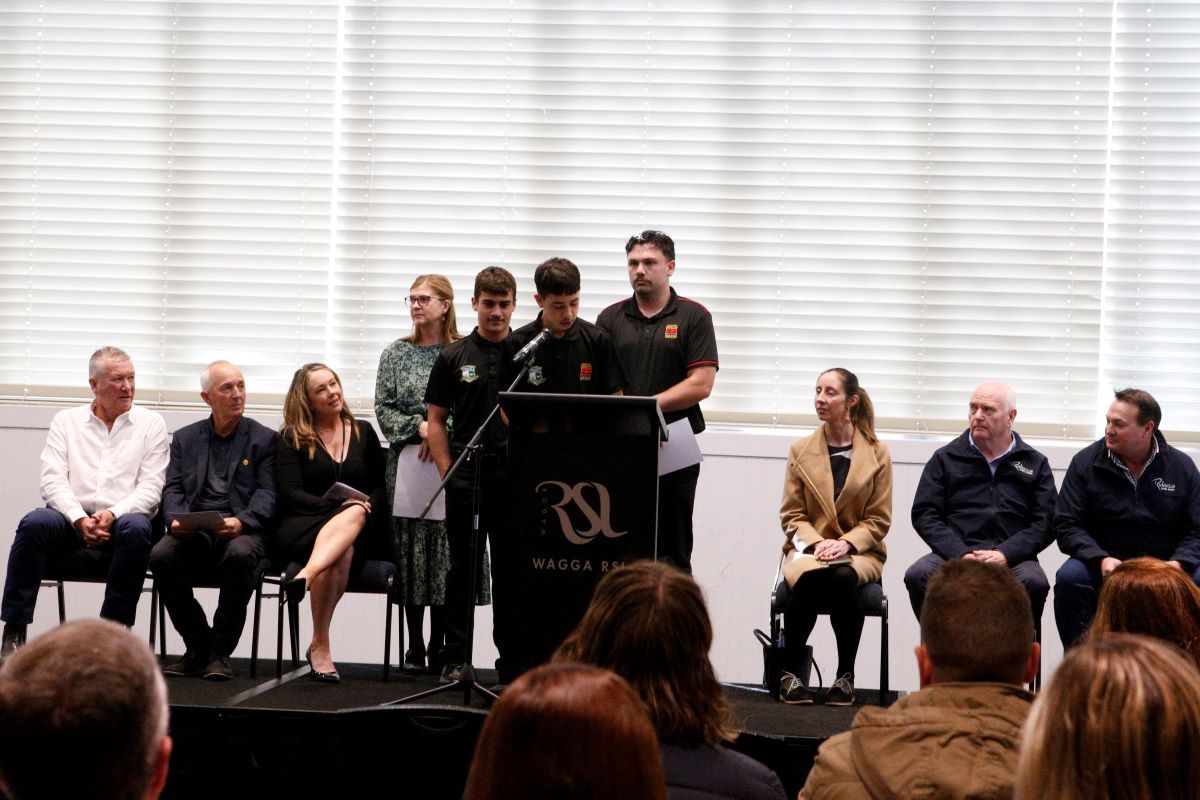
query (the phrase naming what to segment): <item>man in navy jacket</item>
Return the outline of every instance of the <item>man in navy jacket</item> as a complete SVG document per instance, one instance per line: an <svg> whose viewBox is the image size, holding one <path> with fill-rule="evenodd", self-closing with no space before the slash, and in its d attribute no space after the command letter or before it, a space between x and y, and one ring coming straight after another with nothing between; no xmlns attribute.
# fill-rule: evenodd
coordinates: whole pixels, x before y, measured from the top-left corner
<svg viewBox="0 0 1200 800"><path fill-rule="evenodd" d="M1106 415L1105 437L1075 455L1065 476L1056 510L1054 524L1059 546L1070 558L1056 574L1054 612L1064 647L1074 644L1088 627L1095 613L1099 587L1105 577L1125 559L1146 556L1164 560L1200 580L1200 473L1191 457L1168 445L1159 428L1162 414L1159 404L1149 393L1134 388L1117 391Z"/></svg>
<svg viewBox="0 0 1200 800"><path fill-rule="evenodd" d="M243 375L232 363L218 360L206 368L201 379L201 396L213 411L209 418L177 430L172 439L163 498L163 511L167 533L153 548L149 562L167 610L187 649L181 660L164 666L166 675L201 675L213 681L233 678L229 658L244 629L247 604L254 590L255 569L266 553L263 535L275 515L275 434L269 429L244 415L246 391ZM211 628L191 589L195 584L215 574L221 589ZM220 525L198 525L180 517L181 513L213 511L221 517Z"/></svg>
<svg viewBox="0 0 1200 800"><path fill-rule="evenodd" d="M1013 390L1003 383L989 382L978 387L969 400L969 429L933 455L924 470L915 495L911 516L914 528L934 552L916 561L907 571L904 579L914 611L919 619L927 581L944 561L959 558L975 559L1009 567L1028 593L1035 620L1040 620L1050 585L1036 557L1052 540L1051 523L1056 497L1053 475L1045 456L1026 444L1011 428L1017 413Z"/></svg>

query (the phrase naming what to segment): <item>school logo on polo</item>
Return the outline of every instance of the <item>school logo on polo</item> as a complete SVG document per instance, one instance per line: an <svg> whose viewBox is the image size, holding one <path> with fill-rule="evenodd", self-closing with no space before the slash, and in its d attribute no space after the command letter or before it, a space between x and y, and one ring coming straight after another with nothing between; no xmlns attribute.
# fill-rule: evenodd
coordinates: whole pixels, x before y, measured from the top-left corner
<svg viewBox="0 0 1200 800"><path fill-rule="evenodd" d="M665 326L664 333L664 339L678 339L678 324L669 324Z"/></svg>
<svg viewBox="0 0 1200 800"><path fill-rule="evenodd" d="M1153 484L1161 491L1165 493L1174 493L1176 488L1175 484L1165 482L1162 477L1153 479Z"/></svg>
<svg viewBox="0 0 1200 800"><path fill-rule="evenodd" d="M539 386L545 383L545 378L542 366L531 366L528 372L527 379L528 383L533 386Z"/></svg>
<svg viewBox="0 0 1200 800"><path fill-rule="evenodd" d="M460 381L467 383L471 383L477 380L478 376L476 368L474 365L466 365L460 368Z"/></svg>
<svg viewBox="0 0 1200 800"><path fill-rule="evenodd" d="M570 542L577 545L587 544L597 537L616 538L626 535L628 531L614 531L611 522L611 500L608 488L603 484L595 482L580 482L572 485L559 481L543 481L535 487L535 491L541 496L543 504L554 510L557 515L564 537ZM584 530L576 529L567 508L572 503L584 517L590 526ZM543 493L543 487L554 487L560 490L562 497L555 503L550 503L547 493ZM593 507L591 500L585 493L592 489L599 508ZM544 508L543 515L549 510Z"/></svg>
<svg viewBox="0 0 1200 800"><path fill-rule="evenodd" d="M593 369L591 363L586 363L581 363L580 367L579 380L582 381L591 381Z"/></svg>

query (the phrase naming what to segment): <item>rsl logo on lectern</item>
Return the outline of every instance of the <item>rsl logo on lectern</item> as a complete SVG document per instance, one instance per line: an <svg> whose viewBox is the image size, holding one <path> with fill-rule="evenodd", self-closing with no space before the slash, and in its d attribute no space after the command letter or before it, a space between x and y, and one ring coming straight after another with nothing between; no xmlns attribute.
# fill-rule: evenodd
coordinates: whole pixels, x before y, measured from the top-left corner
<svg viewBox="0 0 1200 800"><path fill-rule="evenodd" d="M554 512L564 537L574 545L587 545L598 537L617 538L626 535L627 531L614 531L611 520L611 497L608 489L603 483L583 481L573 485L558 481L542 481L535 489L543 504L543 533L548 529L550 510ZM557 489L557 500L552 498Z"/></svg>

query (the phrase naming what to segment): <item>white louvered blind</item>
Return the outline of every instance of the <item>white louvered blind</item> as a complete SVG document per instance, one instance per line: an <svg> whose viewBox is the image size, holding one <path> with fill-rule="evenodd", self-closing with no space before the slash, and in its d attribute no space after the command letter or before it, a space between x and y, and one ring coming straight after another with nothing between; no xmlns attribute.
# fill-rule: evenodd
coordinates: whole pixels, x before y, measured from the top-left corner
<svg viewBox="0 0 1200 800"><path fill-rule="evenodd" d="M1101 409L1107 406L1112 389L1130 385L1148 388L1163 405L1166 432L1200 430L1200 218L1200 3L1156 2L1116 2L1112 139L1101 380Z"/></svg>
<svg viewBox="0 0 1200 800"><path fill-rule="evenodd" d="M117 344L135 356L141 400L195 398L200 367L219 356L241 363L251 385L281 393L295 364L325 354L333 106L337 43L337 8L326 3L36 2L6 0L0 12L0 223L0 382L11 393L34 397L86 392L86 358L99 344Z"/></svg>
<svg viewBox="0 0 1200 800"><path fill-rule="evenodd" d="M532 267L551 254L571 257L582 267L584 316L628 294L622 243L643 227L666 229L678 242L677 290L711 308L716 322L723 366L705 412L713 419L767 422L811 421L811 386L818 371L837 364L858 372L886 426L908 430L958 430L970 388L985 378L1006 379L1018 388L1022 431L1091 436L1112 382L1137 382L1180 403L1191 401L1150 370L1146 340L1154 339L1156 364L1186 364L1199 317L1182 302L1192 283L1158 292L1176 301L1149 315L1123 308L1118 290L1150 295L1146 253L1166 250L1188 265L1196 180L1197 99L1179 65L1196 62L1196 4L953 0L938 2L550 2L546 0L198 4L143 2L40 5L18 0L0 7L1 42L0 173L0 383L9 394L49 394L74 385L100 330L138 354L144 396L151 375L166 394L193 391L195 367L218 355L236 359L276 397L299 362L322 357L341 371L355 407L369 409L378 352L410 326L401 300L416 274L441 271L455 282L461 326L469 331L471 278L485 264L508 266L520 283L517 323L533 317ZM145 172L134 193L86 188L118 162L104 146L52 164L50 152L75 152L88 124L119 128L130 94L138 100L140 145L127 148ZM142 304L125 329L107 326L81 302L66 313L78 326L49 322L64 284L54 271L64 247L107 280L79 288L84 301L101 291ZM1149 196L1126 175L1148 152L1174 200L1152 228L1119 216ZM1156 68L1154 93L1134 96L1136 23L1149 7L1159 15L1152 42L1138 42ZM88 105L93 79L117 104ZM1153 137L1133 129L1148 113L1159 124ZM98 261L89 235L111 239ZM67 214L57 197L68 190L78 197ZM57 359L58 378L38 371Z"/></svg>

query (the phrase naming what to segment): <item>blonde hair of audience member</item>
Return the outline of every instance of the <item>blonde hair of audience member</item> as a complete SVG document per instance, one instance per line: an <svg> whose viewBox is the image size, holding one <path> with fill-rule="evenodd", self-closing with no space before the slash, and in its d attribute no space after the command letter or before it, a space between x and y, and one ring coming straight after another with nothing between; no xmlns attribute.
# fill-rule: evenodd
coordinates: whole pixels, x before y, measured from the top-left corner
<svg viewBox="0 0 1200 800"><path fill-rule="evenodd" d="M1023 732L1015 795L1016 800L1194 800L1200 796L1200 671L1175 647L1148 637L1129 634L1113 634L1103 639L1089 642L1070 650L1047 686L1038 697Z"/></svg>
<svg viewBox="0 0 1200 800"><path fill-rule="evenodd" d="M294 448L299 449L303 447L307 449L309 459L314 459L319 440L316 424L315 414L309 397L308 386L309 377L314 373L321 370L328 370L337 382L338 386L342 386L340 378L333 369L320 362L310 362L296 370L284 400L283 423L280 433L285 440L290 440ZM343 402L339 415L342 420L349 424L355 438L360 435L357 421L350 410L347 403Z"/></svg>
<svg viewBox="0 0 1200 800"><path fill-rule="evenodd" d="M158 797L165 784L172 744L169 736L166 688L154 656L145 643L121 625L102 619L70 621L35 639L13 653L0 668L0 793L12 800L31 798L103 798L107 800L133 800Z"/></svg>
<svg viewBox="0 0 1200 800"><path fill-rule="evenodd" d="M663 562L639 561L609 572L599 582L583 619L553 657L559 661L579 661L610 669L627 680L648 708L659 738L663 743L688 747L717 746L736 737L731 711L708 656L712 641L712 627L701 590L691 576Z"/></svg>
<svg viewBox="0 0 1200 800"><path fill-rule="evenodd" d="M1113 633L1131 633L1147 635L1174 644L1189 654L1195 663L1200 666L1200 589L1185 572L1164 561L1147 557L1140 557L1123 562L1105 578L1099 595L1097 612L1087 634L1088 640L1097 640Z"/></svg>
<svg viewBox="0 0 1200 800"><path fill-rule="evenodd" d="M423 285L428 285L433 296L447 305L441 317L441 343L449 344L461 338L457 328L456 315L454 304L454 293L452 285L448 278L439 274L418 275L410 287L410 293L414 292ZM419 342L421 332L415 320L411 333L400 340L414 344Z"/></svg>
<svg viewBox="0 0 1200 800"><path fill-rule="evenodd" d="M492 707L483 726L469 774L465 796L473 800L666 800L666 790L657 738L645 708L626 681L610 671L586 665L561 663L546 665L527 672L509 685Z"/></svg>

